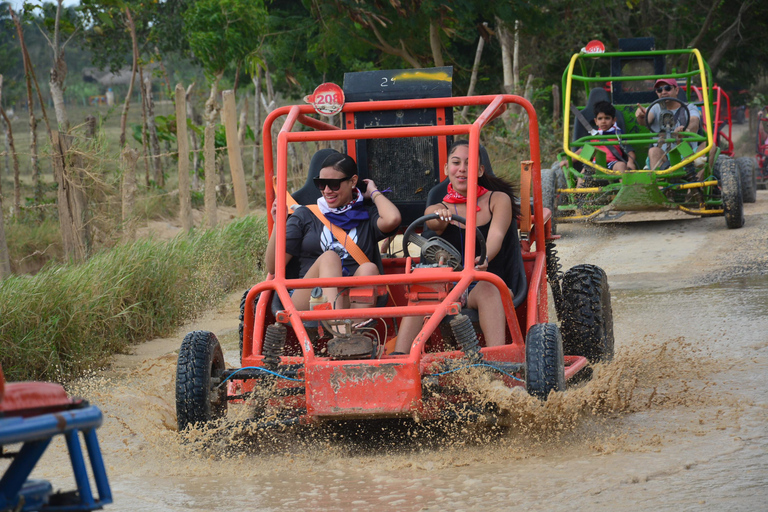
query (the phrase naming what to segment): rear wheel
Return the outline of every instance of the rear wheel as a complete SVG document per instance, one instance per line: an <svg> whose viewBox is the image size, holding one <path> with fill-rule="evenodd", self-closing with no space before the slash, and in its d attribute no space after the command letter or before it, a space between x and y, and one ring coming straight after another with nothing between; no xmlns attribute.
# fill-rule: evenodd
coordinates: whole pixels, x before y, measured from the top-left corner
<svg viewBox="0 0 768 512"><path fill-rule="evenodd" d="M551 391L563 391L565 387L565 377L562 339L557 325L553 323L533 325L526 336L526 389L530 395L545 401Z"/></svg>
<svg viewBox="0 0 768 512"><path fill-rule="evenodd" d="M741 181L736 162L732 158L721 162L720 168L719 185L721 190L722 202L726 224L729 229L735 229L740 228L744 225L743 204Z"/></svg>
<svg viewBox="0 0 768 512"><path fill-rule="evenodd" d="M576 266L567 271L563 278L562 290L564 306L562 329L564 352L568 355L584 356L592 363L612 360L614 355L614 340L612 306L609 286L606 274L599 266L585 264Z"/></svg>
<svg viewBox="0 0 768 512"><path fill-rule="evenodd" d="M748 157L741 157L736 159L741 181L743 202L746 203L755 203L757 198L756 189L757 191L756 166L756 162L754 158Z"/></svg>
<svg viewBox="0 0 768 512"><path fill-rule="evenodd" d="M180 432L191 425L205 423L225 416L227 411L226 388L219 385L218 378L225 367L223 352L215 335L207 331L193 331L184 338L178 357L176 383L176 404L178 428Z"/></svg>

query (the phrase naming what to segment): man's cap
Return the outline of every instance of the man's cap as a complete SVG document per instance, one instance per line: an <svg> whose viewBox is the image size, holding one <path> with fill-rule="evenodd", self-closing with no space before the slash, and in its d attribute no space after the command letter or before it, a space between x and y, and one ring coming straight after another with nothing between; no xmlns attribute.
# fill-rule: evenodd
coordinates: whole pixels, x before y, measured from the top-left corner
<svg viewBox="0 0 768 512"><path fill-rule="evenodd" d="M655 84L654 87L655 88L665 84L675 87L678 87L677 81L674 79L668 78L664 78L662 79L658 79Z"/></svg>

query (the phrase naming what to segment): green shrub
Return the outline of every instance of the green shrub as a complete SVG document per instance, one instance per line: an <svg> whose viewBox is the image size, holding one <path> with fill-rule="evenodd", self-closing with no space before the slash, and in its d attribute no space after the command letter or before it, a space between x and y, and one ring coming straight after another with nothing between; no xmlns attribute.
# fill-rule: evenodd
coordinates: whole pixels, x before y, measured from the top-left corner
<svg viewBox="0 0 768 512"><path fill-rule="evenodd" d="M217 229L179 236L168 242L143 240L98 253L81 265L50 265L34 276L13 276L0 282L0 362L8 380L38 379L57 380L69 378L105 363L111 354L124 352L133 344L169 333L183 322L193 317L230 290L256 282L262 277L261 264L267 240L265 218L250 216Z"/></svg>

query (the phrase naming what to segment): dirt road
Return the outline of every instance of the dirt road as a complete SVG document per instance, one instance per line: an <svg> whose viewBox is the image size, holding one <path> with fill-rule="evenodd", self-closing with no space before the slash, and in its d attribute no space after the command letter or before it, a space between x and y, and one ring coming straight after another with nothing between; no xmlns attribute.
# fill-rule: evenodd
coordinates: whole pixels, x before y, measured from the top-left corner
<svg viewBox="0 0 768 512"><path fill-rule="evenodd" d="M768 286L768 192L760 190L757 203L746 205L746 226L740 230L726 230L723 218L677 218L665 221L600 225L561 225L559 251L565 269L582 262L600 265L608 272L613 298L617 352L615 362L598 369L594 380L540 405L523 394L488 387L515 419L514 427L504 431L476 428L348 432L338 429L247 435L234 431L196 442L181 442L175 430L174 391L175 353L185 332L200 327L218 333L232 362L236 365L238 293L173 337L137 346L135 355L116 357L114 367L78 382L72 389L102 407L106 420L99 432L115 498L111 511L254 510L564 510L716 510L743 511L766 510L768 467ZM69 486L67 460L50 450L34 476L52 479L56 486Z"/></svg>

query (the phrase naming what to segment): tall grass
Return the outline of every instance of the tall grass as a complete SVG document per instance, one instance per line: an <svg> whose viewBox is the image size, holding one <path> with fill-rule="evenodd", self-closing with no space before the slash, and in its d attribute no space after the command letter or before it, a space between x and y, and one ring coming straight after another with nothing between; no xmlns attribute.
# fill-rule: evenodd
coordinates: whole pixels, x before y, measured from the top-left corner
<svg viewBox="0 0 768 512"><path fill-rule="evenodd" d="M217 229L197 232L187 236L181 235L168 242L145 240L120 246L97 254L81 265L51 265L34 276L14 276L0 282L0 362L8 380L40 379L57 380L69 378L105 363L111 354L125 352L131 344L169 333L184 321L194 316L228 291L256 282L262 276L261 263L267 240L265 218L250 216Z"/></svg>

